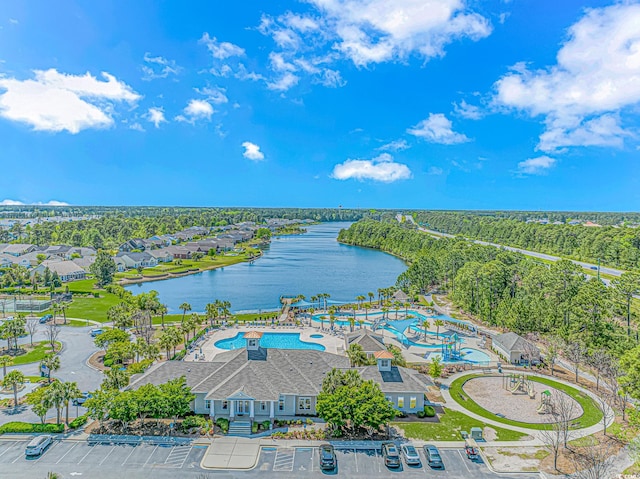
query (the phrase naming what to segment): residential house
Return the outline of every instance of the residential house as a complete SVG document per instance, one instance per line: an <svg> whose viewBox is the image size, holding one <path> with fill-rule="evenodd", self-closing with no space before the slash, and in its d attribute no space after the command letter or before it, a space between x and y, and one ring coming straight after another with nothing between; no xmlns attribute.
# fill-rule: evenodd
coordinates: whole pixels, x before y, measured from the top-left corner
<svg viewBox="0 0 640 479"><path fill-rule="evenodd" d="M145 247L144 240L137 238L131 239L125 242L118 247L119 252L132 252L135 250L144 251Z"/></svg>
<svg viewBox="0 0 640 479"><path fill-rule="evenodd" d="M313 350L264 349L260 346L261 332L251 331L245 334L247 347L215 355L212 362L184 362L170 361L159 363L131 382L129 388L135 389L145 384L159 384L184 375L196 398L191 405L195 413L241 421L261 421L284 417L316 415L316 397L320 392L325 374L334 368L349 369L349 360L345 356ZM424 394L431 382L428 378L411 369L392 366L393 355L387 351L376 352L377 365L356 368L365 380L371 379L378 383L385 396L399 410L405 412L416 412L423 409L425 404Z"/></svg>
<svg viewBox="0 0 640 479"><path fill-rule="evenodd" d="M172 255L174 259L190 259L192 252L188 249L187 249L182 246L168 246L170 247L164 248L168 253Z"/></svg>
<svg viewBox="0 0 640 479"><path fill-rule="evenodd" d="M167 263L173 261L174 257L166 248L156 249L147 252L156 259L160 263Z"/></svg>
<svg viewBox="0 0 640 479"><path fill-rule="evenodd" d="M57 256L63 259L71 259L72 251L73 247L65 245L54 245L46 248L43 252L50 255Z"/></svg>
<svg viewBox="0 0 640 479"><path fill-rule="evenodd" d="M75 258L70 260L89 273L91 265L96 261L96 256L83 256L85 257Z"/></svg>
<svg viewBox="0 0 640 479"><path fill-rule="evenodd" d="M154 267L158 265L158 260L154 257L148 252L133 252L129 253L125 252L118 252L116 258L121 258L127 268L134 269L141 268L139 267L146 268Z"/></svg>
<svg viewBox="0 0 640 479"><path fill-rule="evenodd" d="M46 268L48 268L52 273L56 271L61 281L66 282L85 279L86 278L86 274L85 270L73 262L66 260L45 260L31 271L31 278L37 273L43 276Z"/></svg>
<svg viewBox="0 0 640 479"><path fill-rule="evenodd" d="M503 333L492 338L492 348L503 358L510 364L520 364L529 361L534 364L540 361L541 354L539 349L531 342L525 339L513 332Z"/></svg>
<svg viewBox="0 0 640 479"><path fill-rule="evenodd" d="M6 244L0 252L14 256L19 256L36 250L36 246L31 244L25 244L19 243L21 244L15 243L17 244Z"/></svg>

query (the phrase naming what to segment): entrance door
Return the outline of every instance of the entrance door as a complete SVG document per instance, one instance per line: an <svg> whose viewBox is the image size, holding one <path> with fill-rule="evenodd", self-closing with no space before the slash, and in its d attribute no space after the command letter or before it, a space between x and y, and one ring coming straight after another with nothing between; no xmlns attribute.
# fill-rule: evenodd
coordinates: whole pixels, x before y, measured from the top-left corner
<svg viewBox="0 0 640 479"><path fill-rule="evenodd" d="M249 402L247 401L236 401L236 414L239 415L243 415L249 413Z"/></svg>

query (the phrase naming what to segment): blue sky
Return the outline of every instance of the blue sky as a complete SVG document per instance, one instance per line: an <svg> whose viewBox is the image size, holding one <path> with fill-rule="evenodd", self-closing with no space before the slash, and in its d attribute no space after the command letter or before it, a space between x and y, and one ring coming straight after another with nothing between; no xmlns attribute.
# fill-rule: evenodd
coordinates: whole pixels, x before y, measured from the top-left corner
<svg viewBox="0 0 640 479"><path fill-rule="evenodd" d="M634 1L612 2L562 0L337 0L216 2L88 1L15 1L0 4L0 202L45 203L53 201L79 205L151 205L344 207L607 210L639 210L640 5Z"/></svg>

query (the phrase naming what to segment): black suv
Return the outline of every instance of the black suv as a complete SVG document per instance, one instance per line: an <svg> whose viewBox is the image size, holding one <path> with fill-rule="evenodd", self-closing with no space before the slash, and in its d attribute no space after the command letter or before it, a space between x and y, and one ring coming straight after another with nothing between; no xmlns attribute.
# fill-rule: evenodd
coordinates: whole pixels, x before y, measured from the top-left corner
<svg viewBox="0 0 640 479"><path fill-rule="evenodd" d="M401 467L400 458L397 446L391 442L383 442L382 445L382 455L384 459L385 466L392 468Z"/></svg>
<svg viewBox="0 0 640 479"><path fill-rule="evenodd" d="M319 448L319 462L321 470L331 470L335 469L337 465L337 461L333 445L327 444L322 444Z"/></svg>

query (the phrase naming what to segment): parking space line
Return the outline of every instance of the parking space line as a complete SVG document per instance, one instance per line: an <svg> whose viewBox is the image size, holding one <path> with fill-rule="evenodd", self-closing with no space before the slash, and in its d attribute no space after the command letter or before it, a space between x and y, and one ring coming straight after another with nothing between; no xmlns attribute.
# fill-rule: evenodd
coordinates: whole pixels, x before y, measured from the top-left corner
<svg viewBox="0 0 640 479"><path fill-rule="evenodd" d="M61 442L53 442L49 447L38 456L39 457L32 462L37 462L47 453L51 450L55 448Z"/></svg>
<svg viewBox="0 0 640 479"><path fill-rule="evenodd" d="M143 468L146 467L149 461L159 446L157 444L151 453L148 457L143 466Z"/></svg>
<svg viewBox="0 0 640 479"><path fill-rule="evenodd" d="M19 444L19 442L12 442L7 449L1 453L0 452L0 457L10 451L15 445Z"/></svg>
<svg viewBox="0 0 640 479"><path fill-rule="evenodd" d="M185 446L177 447L179 446L174 446L167 457L164 463L173 467L178 468L182 468L191 451L193 447L192 445L188 448Z"/></svg>
<svg viewBox="0 0 640 479"><path fill-rule="evenodd" d="M109 452L108 453L99 464L100 465L102 465L106 460L113 452L116 448L116 446L111 446L111 448Z"/></svg>
<svg viewBox="0 0 640 479"><path fill-rule="evenodd" d="M83 456L77 464L81 464L84 460L93 450L96 446L97 445L92 445L94 446L91 446L89 451Z"/></svg>
<svg viewBox="0 0 640 479"><path fill-rule="evenodd" d="M72 447L64 454L58 459L55 464L57 464L61 462L64 457L66 457L79 443L77 442L75 443L74 443Z"/></svg>
<svg viewBox="0 0 640 479"><path fill-rule="evenodd" d="M279 448L276 452L276 456L274 460L273 471L286 471L290 472L293 471L294 464L295 458L295 449L289 448Z"/></svg>
<svg viewBox="0 0 640 479"><path fill-rule="evenodd" d="M358 450L354 449L354 456L355 460L356 472L359 472L358 465L357 455L357 451Z"/></svg>
<svg viewBox="0 0 640 479"><path fill-rule="evenodd" d="M121 465L125 465L125 464L136 449L136 446L134 446L131 448L131 452L127 456L126 458Z"/></svg>
<svg viewBox="0 0 640 479"><path fill-rule="evenodd" d="M461 458L464 465L468 472L471 473L471 472L467 464L465 459L460 450L457 450L458 453Z"/></svg>

